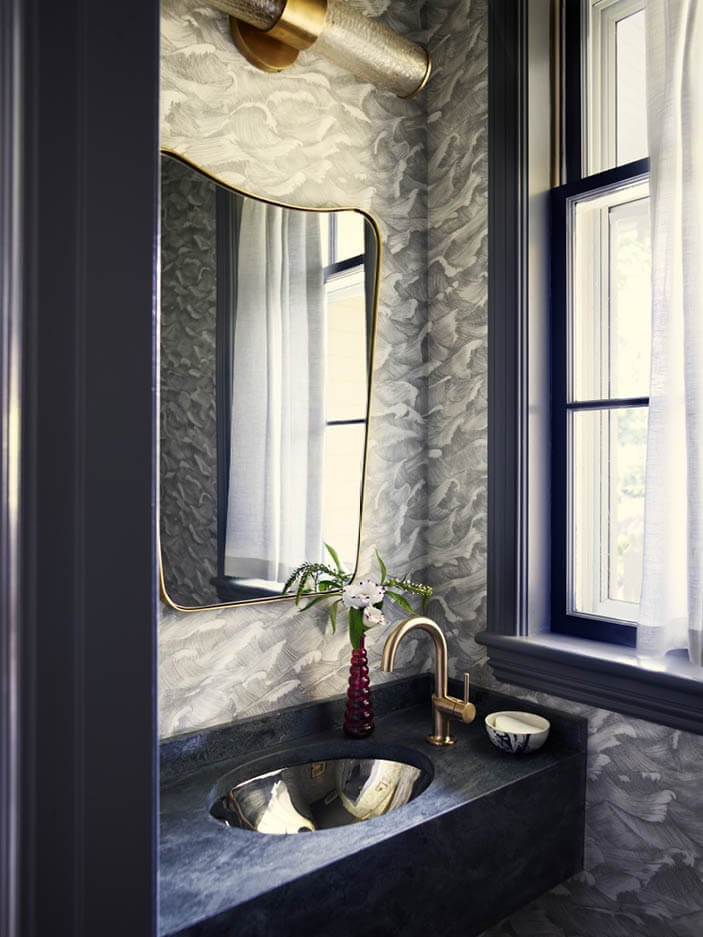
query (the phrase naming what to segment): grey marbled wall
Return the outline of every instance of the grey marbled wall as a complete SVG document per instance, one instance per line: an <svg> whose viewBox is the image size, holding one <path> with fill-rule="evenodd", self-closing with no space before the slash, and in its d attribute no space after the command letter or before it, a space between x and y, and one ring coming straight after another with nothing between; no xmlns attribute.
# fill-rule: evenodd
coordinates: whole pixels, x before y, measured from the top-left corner
<svg viewBox="0 0 703 937"><path fill-rule="evenodd" d="M196 178L185 166L169 159L162 162L162 198L160 360L160 515L162 558L165 578L171 598L180 605L208 604L214 591L209 579L217 573L216 433L215 383L216 375L216 269L215 190L211 183Z"/></svg>
<svg viewBox="0 0 703 937"><path fill-rule="evenodd" d="M378 547L392 571L418 573L426 567L427 493L425 471L427 392L427 171L425 98L405 101L379 91L308 52L289 71L265 76L248 65L232 46L226 15L197 0L164 0L162 10L161 142L229 182L253 193L308 207L357 206L371 211L380 223L384 247L370 441L369 476L362 548L362 570L371 569L374 547ZM349 647L343 632L334 637L325 631L324 612L297 613L290 603L280 602L234 609L186 614L162 607L160 625L160 713L162 736L342 692L347 680ZM363 0L357 6L371 15L381 15L406 36L425 39L421 8L412 1ZM426 658L414 665L415 642L404 651L399 672L419 669ZM371 664L379 662L382 634L369 636Z"/></svg>

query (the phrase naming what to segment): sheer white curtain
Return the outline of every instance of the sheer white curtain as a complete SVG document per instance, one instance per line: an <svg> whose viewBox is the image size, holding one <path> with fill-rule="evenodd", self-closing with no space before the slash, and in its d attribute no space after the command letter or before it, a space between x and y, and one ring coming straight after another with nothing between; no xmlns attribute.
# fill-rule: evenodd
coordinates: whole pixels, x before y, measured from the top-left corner
<svg viewBox="0 0 703 937"><path fill-rule="evenodd" d="M638 651L645 656L658 656L673 648L688 648L692 662L701 664L703 625L703 0L647 0L647 81L652 237L652 355L646 477L643 581L638 632Z"/></svg>
<svg viewBox="0 0 703 937"><path fill-rule="evenodd" d="M319 220L315 214L289 210L245 199L239 235L232 396L232 442L224 568L225 575L285 582L293 568L304 560L322 557L322 510L325 413L325 303Z"/></svg>

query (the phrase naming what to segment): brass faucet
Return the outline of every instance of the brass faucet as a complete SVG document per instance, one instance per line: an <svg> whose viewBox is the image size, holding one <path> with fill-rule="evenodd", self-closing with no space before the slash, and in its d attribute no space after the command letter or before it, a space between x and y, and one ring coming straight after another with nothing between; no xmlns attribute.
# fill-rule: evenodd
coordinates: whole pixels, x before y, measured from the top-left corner
<svg viewBox="0 0 703 937"><path fill-rule="evenodd" d="M387 672L393 672L396 652L401 641L410 631L418 629L426 631L433 639L435 650L435 690L432 696L433 716L433 733L427 737L427 741L434 745L439 746L454 744L455 740L450 734L450 719L455 718L467 723L472 722L476 714L475 706L469 702L469 673L464 674L464 701L447 695L447 645L443 632L433 620L423 616L414 616L400 623L391 631L384 646L381 669Z"/></svg>

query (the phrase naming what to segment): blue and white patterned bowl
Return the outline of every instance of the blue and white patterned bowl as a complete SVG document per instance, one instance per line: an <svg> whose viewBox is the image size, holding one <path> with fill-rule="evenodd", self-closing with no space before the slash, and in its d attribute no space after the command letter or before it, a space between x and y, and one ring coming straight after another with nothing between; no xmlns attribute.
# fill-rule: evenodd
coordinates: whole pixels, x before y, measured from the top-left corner
<svg viewBox="0 0 703 937"><path fill-rule="evenodd" d="M485 725L487 733L492 743L501 750L513 754L520 754L535 751L542 747L549 734L550 724L548 720L538 715L532 713L512 711L505 711L488 714L485 718Z"/></svg>

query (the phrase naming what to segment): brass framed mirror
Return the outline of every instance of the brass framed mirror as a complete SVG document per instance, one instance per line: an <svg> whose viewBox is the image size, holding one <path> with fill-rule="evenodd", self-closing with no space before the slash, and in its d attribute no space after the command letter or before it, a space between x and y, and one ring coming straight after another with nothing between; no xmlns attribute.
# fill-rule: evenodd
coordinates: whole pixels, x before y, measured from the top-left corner
<svg viewBox="0 0 703 937"><path fill-rule="evenodd" d="M380 267L380 235L373 217L358 209L311 210L278 203L232 188L174 151L161 150L159 539L162 601L175 608L190 611L285 599L282 589L291 572L304 561L325 561L325 542L334 546L346 568L356 569L360 542Z"/></svg>

